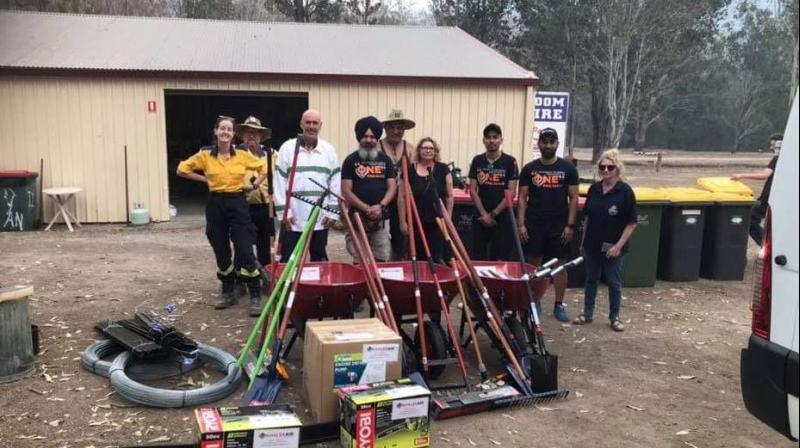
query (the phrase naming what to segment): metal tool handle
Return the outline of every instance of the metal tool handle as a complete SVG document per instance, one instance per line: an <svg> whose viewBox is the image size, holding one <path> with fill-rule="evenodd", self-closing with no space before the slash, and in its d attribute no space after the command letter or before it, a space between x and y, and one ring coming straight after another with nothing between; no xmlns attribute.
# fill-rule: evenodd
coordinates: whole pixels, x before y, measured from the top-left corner
<svg viewBox="0 0 800 448"><path fill-rule="evenodd" d="M549 268L553 266L558 263L558 259L556 258L554 258L545 263L540 267L540 269L544 269Z"/></svg>

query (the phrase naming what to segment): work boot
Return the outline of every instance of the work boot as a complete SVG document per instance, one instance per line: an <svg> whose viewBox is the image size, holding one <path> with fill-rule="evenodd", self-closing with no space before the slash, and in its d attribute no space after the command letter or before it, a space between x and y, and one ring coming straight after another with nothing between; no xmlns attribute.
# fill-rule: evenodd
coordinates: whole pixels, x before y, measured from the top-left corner
<svg viewBox="0 0 800 448"><path fill-rule="evenodd" d="M217 276L222 284L221 291L215 303L215 309L224 309L233 305L237 299L235 292L235 280L233 270L233 266L231 266L225 271L219 271L218 269Z"/></svg>
<svg viewBox="0 0 800 448"><path fill-rule="evenodd" d="M260 316L262 309L261 305L260 282L254 281L249 284L248 287L250 294L250 302L249 315L252 317L256 317Z"/></svg>
<svg viewBox="0 0 800 448"><path fill-rule="evenodd" d="M235 294L237 298L238 298L242 297L246 295L248 291L247 285L241 280L237 279L236 283Z"/></svg>
<svg viewBox="0 0 800 448"><path fill-rule="evenodd" d="M215 309L224 309L229 307L235 304L237 297L234 291L234 282L223 282L221 291L215 303Z"/></svg>

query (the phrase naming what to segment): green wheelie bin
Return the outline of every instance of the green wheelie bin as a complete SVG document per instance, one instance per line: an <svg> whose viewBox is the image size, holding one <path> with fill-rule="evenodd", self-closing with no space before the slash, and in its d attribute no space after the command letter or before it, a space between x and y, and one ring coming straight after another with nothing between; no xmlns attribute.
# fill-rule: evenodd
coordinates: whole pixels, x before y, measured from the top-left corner
<svg viewBox="0 0 800 448"><path fill-rule="evenodd" d="M637 219L637 227L629 241L629 250L625 257L623 271L623 287L651 287L655 285L658 265L659 244L661 228L662 210L665 205L669 203L667 194L660 189L641 187L635 187L634 192L636 197L638 214Z"/></svg>
<svg viewBox="0 0 800 448"><path fill-rule="evenodd" d="M704 224L707 208L713 205L713 198L711 193L703 190L692 188L663 188L662 191L667 195L669 202L663 207L660 234L657 275L658 279L668 281L696 281L699 277L703 248Z"/></svg>
<svg viewBox="0 0 800 448"><path fill-rule="evenodd" d="M752 207L758 202L751 197L728 193L712 193L714 201L714 206L709 208L707 212L703 241L703 252L701 265L700 276L707 279L729 281L740 281L744 279L745 270L747 262L747 252L751 211Z"/></svg>
<svg viewBox="0 0 800 448"><path fill-rule="evenodd" d="M38 212L36 186L36 180L38 173L25 170L6 170L0 172L0 231L8 232L13 231L26 231L35 230L38 225Z"/></svg>

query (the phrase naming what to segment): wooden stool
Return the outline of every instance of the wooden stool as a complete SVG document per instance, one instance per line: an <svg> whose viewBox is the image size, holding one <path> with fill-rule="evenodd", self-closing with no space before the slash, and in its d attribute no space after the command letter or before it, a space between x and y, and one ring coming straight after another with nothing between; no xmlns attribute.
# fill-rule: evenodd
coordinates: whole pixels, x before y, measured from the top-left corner
<svg viewBox="0 0 800 448"><path fill-rule="evenodd" d="M28 297L33 295L34 290L33 286L11 286L0 288L0 383L10 382L31 376L35 370L35 359L33 351L32 331L28 308Z"/></svg>

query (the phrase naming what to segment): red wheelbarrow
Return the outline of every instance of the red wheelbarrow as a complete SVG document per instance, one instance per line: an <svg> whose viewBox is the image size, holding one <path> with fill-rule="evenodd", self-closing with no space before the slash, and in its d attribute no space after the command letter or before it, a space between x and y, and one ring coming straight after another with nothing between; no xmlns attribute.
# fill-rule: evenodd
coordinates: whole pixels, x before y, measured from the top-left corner
<svg viewBox="0 0 800 448"><path fill-rule="evenodd" d="M430 318L424 321L429 370L428 377L435 380L442 374L446 365L455 362L453 343L447 335L440 322L441 306L435 286L429 264L421 260L418 264L419 281L423 312ZM401 328L402 323L417 323L414 292L415 286L411 261L378 263L378 268L394 314L401 332L401 336L405 344L413 353L419 364L421 357L421 349L419 345L419 332L417 328L413 339ZM454 270L447 266L436 264L435 269L448 307L458 292ZM461 279L465 278L463 273Z"/></svg>
<svg viewBox="0 0 800 448"><path fill-rule="evenodd" d="M298 337L303 337L306 320L313 319L322 320L326 318L353 318L355 312L368 295L365 277L360 268L348 263L324 262L307 262L304 266L292 308L292 324L295 331L281 357L286 357ZM276 279L284 269L285 264L278 264ZM266 266L267 275L272 278L271 271L271 266Z"/></svg>

